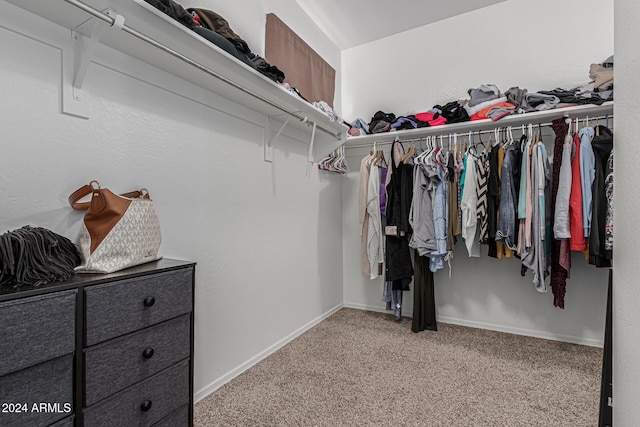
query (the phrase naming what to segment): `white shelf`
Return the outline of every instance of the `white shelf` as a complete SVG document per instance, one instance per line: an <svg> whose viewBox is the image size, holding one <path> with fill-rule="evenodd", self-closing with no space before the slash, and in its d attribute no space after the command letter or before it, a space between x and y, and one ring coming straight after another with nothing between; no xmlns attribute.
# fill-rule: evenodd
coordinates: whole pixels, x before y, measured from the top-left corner
<svg viewBox="0 0 640 427"><path fill-rule="evenodd" d="M548 110L507 116L495 122L489 119L449 124L438 126L396 131L352 137L349 137L345 143L346 147L378 143L392 142L397 136L401 141L435 135L464 134L473 131L489 130L511 126L520 126L524 124L530 124L546 123L563 116L574 118L595 117L613 114L613 100L600 105L590 104L559 108Z"/></svg>
<svg viewBox="0 0 640 427"><path fill-rule="evenodd" d="M99 42L118 51L136 58L214 93L281 122L289 118L288 125L305 131L312 141L312 124L316 123L315 142L310 158L316 161L344 143L348 127L342 123L332 122L326 114L269 79L142 0L80 0L85 10L64 0L6 0L6 1L84 36L89 40L95 32L94 22L99 21L91 12L110 13L112 17L119 15L124 18L124 28L107 27L100 35ZM275 125L269 132L272 139L280 125ZM166 50L157 47L156 43L162 45Z"/></svg>

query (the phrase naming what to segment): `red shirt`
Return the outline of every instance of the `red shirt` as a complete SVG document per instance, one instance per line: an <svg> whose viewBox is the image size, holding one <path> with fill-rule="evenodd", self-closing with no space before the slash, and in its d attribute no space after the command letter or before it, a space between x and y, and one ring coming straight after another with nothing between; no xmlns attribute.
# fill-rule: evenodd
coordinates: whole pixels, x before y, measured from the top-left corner
<svg viewBox="0 0 640 427"><path fill-rule="evenodd" d="M572 169L572 183L571 187L569 208L570 230L571 235L570 242L570 249L573 251L583 251L587 249L586 239L584 236L582 208L582 191L580 167L580 137L576 134L574 138L574 143L576 148L574 156L571 163Z"/></svg>

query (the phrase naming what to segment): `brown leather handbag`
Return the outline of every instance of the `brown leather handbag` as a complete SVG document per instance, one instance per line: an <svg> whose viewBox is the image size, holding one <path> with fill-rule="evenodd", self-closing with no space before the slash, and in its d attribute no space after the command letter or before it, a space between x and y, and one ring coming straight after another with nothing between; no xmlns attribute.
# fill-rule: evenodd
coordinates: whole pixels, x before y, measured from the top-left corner
<svg viewBox="0 0 640 427"><path fill-rule="evenodd" d="M76 268L76 272L95 273L109 273L162 258L158 252L162 240L159 221L152 201L147 190L143 189L119 195L101 187L97 181L91 181L88 185L84 185L69 196L69 202L73 209L86 211L80 235L80 246L82 258L82 264ZM79 201L90 194L90 200L85 202Z"/></svg>

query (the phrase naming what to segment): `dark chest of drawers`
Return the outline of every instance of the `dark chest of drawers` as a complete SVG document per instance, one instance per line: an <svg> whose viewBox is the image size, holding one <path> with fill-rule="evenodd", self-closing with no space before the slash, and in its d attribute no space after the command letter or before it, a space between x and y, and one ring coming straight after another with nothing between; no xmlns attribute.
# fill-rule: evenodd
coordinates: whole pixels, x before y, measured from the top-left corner
<svg viewBox="0 0 640 427"><path fill-rule="evenodd" d="M0 289L0 426L167 426L176 427L193 425L193 337L194 263L168 259L161 260L106 275L78 275L69 281L34 288Z"/></svg>

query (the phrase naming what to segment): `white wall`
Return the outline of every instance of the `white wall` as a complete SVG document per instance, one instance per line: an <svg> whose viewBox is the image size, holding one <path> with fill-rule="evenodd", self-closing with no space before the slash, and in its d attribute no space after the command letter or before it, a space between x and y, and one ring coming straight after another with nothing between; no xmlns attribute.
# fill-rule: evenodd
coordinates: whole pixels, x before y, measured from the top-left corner
<svg viewBox="0 0 640 427"><path fill-rule="evenodd" d="M575 86L587 82L590 64L604 60L613 53L613 1L585 0L542 1L511 0L361 46L343 52L343 107L347 121L359 116L368 121L377 110L399 114L428 109L434 105L468 97L466 89L494 82L503 91L515 85L532 91ZM438 320L593 345L601 345L603 341L607 277L607 271L588 266L579 256L574 255L564 310L554 308L551 290L546 294L537 294L531 281L531 271L524 278L520 276L520 263L516 260L497 260L486 257L486 248L481 259L469 259L463 244L456 248L451 281L445 271L436 274L436 297ZM345 183L343 196L344 260L344 300L346 305L381 310L382 279L371 281L361 276L359 269L360 252L357 217L357 188L359 161L365 152L349 149L349 163L354 171ZM412 293L405 293L405 313L412 312Z"/></svg>
<svg viewBox="0 0 640 427"><path fill-rule="evenodd" d="M134 59L100 46L84 86L90 119L86 120L61 114L61 49L70 47L69 31L0 1L0 81L2 129L0 164L0 232L27 224L45 226L76 241L82 214L71 210L66 199L72 191L94 179L114 191L123 192L146 186L155 202L163 232L163 256L196 261L196 293L195 392L200 398L298 331L342 304L341 187L339 177L327 177L314 170L307 176L307 135L288 130L276 143L273 163L263 162L264 116L205 91Z"/></svg>
<svg viewBox="0 0 640 427"><path fill-rule="evenodd" d="M339 114L341 110L341 58L340 51L301 8L295 0L256 0L240 2L221 0L177 0L186 8L195 7L212 10L224 17L229 23L231 28L246 41L253 52L263 57L265 53L265 32L266 14L271 13L275 14L300 37L308 44L330 65L336 70L336 78L334 108Z"/></svg>
<svg viewBox="0 0 640 427"><path fill-rule="evenodd" d="M515 85L533 91L565 87L573 87L588 81L589 64L606 59L613 51L613 0L510 0L344 51L342 52L343 74L342 80L343 114L348 122L359 116L368 121L377 110L398 114L428 110L434 105L468 97L467 90L485 83L495 83L503 92Z"/></svg>
<svg viewBox="0 0 640 427"><path fill-rule="evenodd" d="M616 426L636 426L640 417L640 407L637 402L640 391L640 324L638 310L640 299L638 256L640 237L637 214L640 210L640 200L637 196L640 183L640 171L637 166L637 161L640 157L640 146L637 135L637 100L640 95L640 88L637 83L640 67L637 42L640 36L638 21L640 14L640 3L633 0L615 0L615 74L616 96L615 113L617 121L615 136L614 181L615 195L615 246L613 292L613 399L614 422Z"/></svg>

